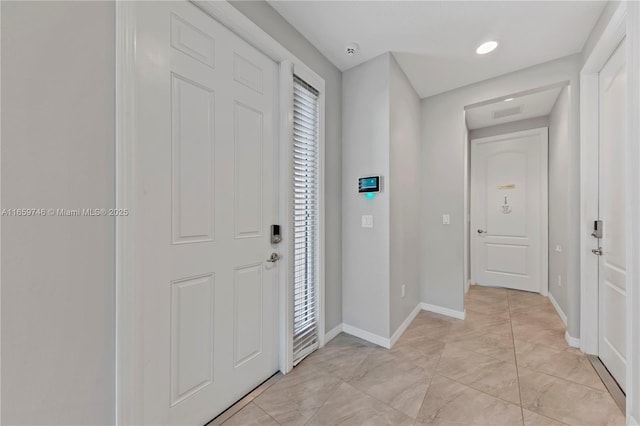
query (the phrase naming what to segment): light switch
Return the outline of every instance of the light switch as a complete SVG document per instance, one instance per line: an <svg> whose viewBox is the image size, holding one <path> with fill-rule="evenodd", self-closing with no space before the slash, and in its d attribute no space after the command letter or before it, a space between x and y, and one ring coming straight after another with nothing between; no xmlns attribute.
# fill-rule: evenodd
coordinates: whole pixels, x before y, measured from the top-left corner
<svg viewBox="0 0 640 426"><path fill-rule="evenodd" d="M373 228L373 216L371 215L363 215L361 221L362 227L365 228Z"/></svg>
<svg viewBox="0 0 640 426"><path fill-rule="evenodd" d="M450 223L450 215L448 214L443 214L442 217L442 224L445 225L449 225Z"/></svg>

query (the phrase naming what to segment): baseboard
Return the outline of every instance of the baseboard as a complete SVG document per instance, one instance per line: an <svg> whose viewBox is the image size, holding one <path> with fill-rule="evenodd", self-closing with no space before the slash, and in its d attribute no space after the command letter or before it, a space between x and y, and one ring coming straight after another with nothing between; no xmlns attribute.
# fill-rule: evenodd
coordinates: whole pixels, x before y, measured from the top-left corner
<svg viewBox="0 0 640 426"><path fill-rule="evenodd" d="M568 329L565 333L565 339L569 346L575 348L580 348L580 340L581 339L570 336Z"/></svg>
<svg viewBox="0 0 640 426"><path fill-rule="evenodd" d="M392 347L397 341L415 318L421 310L421 304L418 304L414 309L397 329L393 334L390 340L390 346Z"/></svg>
<svg viewBox="0 0 640 426"><path fill-rule="evenodd" d="M326 333L324 338L324 342L325 346L328 343L339 334L343 331L343 324L341 323L335 327L327 333Z"/></svg>
<svg viewBox="0 0 640 426"><path fill-rule="evenodd" d="M421 304L421 309L424 310L444 315L463 320L465 319L466 313L465 311L458 311L443 307L424 303Z"/></svg>
<svg viewBox="0 0 640 426"><path fill-rule="evenodd" d="M553 296L551 292L548 292L548 297L550 301L560 317L566 328L567 324L567 317L566 315L557 302Z"/></svg>
<svg viewBox="0 0 640 426"><path fill-rule="evenodd" d="M342 331L353 336L357 337L385 348L390 349L391 345L390 339L386 338L350 325L343 323L342 327Z"/></svg>
<svg viewBox="0 0 640 426"><path fill-rule="evenodd" d="M630 416L629 415L628 421L628 425L631 426L640 426L640 423L634 417Z"/></svg>

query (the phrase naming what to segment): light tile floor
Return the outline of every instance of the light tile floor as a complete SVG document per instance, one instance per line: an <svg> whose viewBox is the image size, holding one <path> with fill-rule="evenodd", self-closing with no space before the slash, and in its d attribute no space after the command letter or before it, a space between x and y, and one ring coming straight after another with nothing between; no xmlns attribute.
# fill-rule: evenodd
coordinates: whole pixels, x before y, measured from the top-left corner
<svg viewBox="0 0 640 426"><path fill-rule="evenodd" d="M564 325L547 298L527 292L472 286L466 298L466 321L422 311L390 351L342 333L324 347L316 352L227 421L225 425L465 425L625 425L624 417L606 390L585 355L567 345L564 339Z"/></svg>

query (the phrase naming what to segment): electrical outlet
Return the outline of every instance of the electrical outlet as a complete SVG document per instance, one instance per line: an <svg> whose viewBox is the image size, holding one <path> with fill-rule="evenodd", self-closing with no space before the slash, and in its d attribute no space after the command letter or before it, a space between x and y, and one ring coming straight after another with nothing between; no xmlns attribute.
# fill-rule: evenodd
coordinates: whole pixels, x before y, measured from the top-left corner
<svg viewBox="0 0 640 426"><path fill-rule="evenodd" d="M558 275L558 286L561 287L562 287L562 276L560 275Z"/></svg>
<svg viewBox="0 0 640 426"><path fill-rule="evenodd" d="M401 297L404 298L405 296L405 285L403 285L405 284L401 285Z"/></svg>

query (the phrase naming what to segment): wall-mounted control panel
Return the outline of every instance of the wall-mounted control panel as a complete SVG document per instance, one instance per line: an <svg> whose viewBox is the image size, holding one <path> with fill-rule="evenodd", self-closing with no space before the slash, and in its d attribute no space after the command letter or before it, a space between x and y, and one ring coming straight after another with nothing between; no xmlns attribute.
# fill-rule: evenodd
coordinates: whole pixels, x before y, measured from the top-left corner
<svg viewBox="0 0 640 426"><path fill-rule="evenodd" d="M370 176L368 177L362 177L358 179L358 193L376 193L381 191L381 176Z"/></svg>

